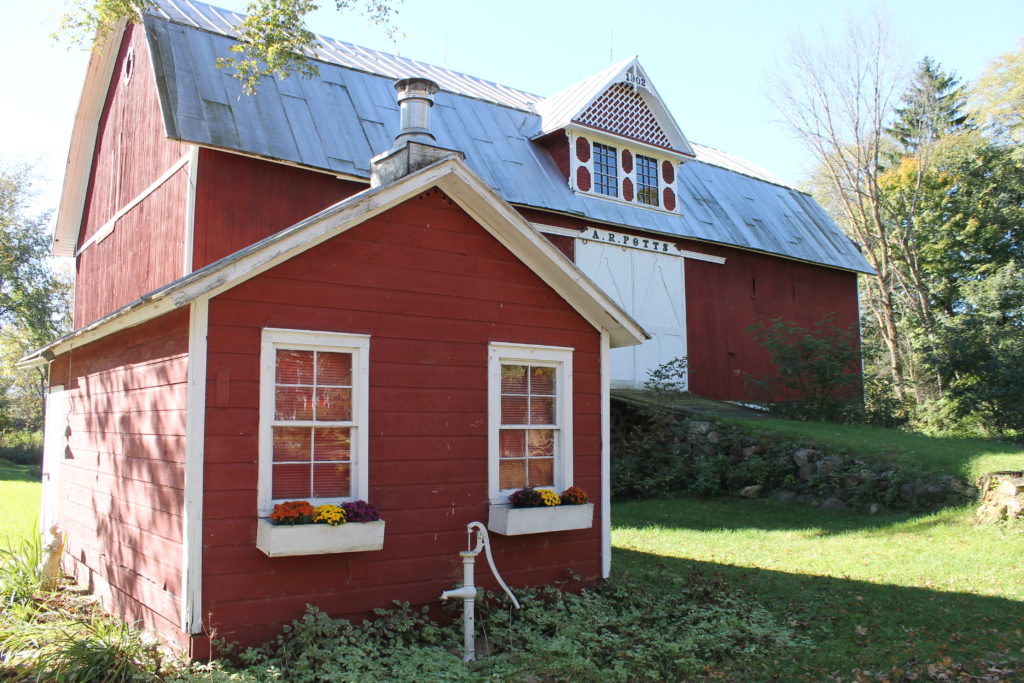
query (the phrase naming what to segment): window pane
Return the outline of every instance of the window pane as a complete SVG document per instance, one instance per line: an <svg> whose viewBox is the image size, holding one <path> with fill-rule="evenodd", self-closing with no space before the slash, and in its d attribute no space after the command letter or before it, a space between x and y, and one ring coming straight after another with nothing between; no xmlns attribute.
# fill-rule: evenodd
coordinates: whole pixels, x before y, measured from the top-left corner
<svg viewBox="0 0 1024 683"><path fill-rule="evenodd" d="M336 386L352 386L352 353L318 352L316 363L316 383L321 386L331 385Z"/></svg>
<svg viewBox="0 0 1024 683"><path fill-rule="evenodd" d="M313 497L345 497L350 495L350 465L346 463L314 464Z"/></svg>
<svg viewBox="0 0 1024 683"><path fill-rule="evenodd" d="M517 460L503 460L499 462L499 485L500 489L518 489L526 486L525 467L525 461L521 459Z"/></svg>
<svg viewBox="0 0 1024 683"><path fill-rule="evenodd" d="M554 430L549 430L532 429L528 431L528 442L527 453L529 457L541 457L554 455Z"/></svg>
<svg viewBox="0 0 1024 683"><path fill-rule="evenodd" d="M528 475L528 485L532 487L549 487L554 485L554 458L532 458L527 461Z"/></svg>
<svg viewBox="0 0 1024 683"><path fill-rule="evenodd" d="M275 420L313 420L313 414L312 387L276 387L276 399Z"/></svg>
<svg viewBox="0 0 1024 683"><path fill-rule="evenodd" d="M637 181L638 187L637 196L638 202L653 206L659 206L658 185L658 176L657 161L653 158L637 155Z"/></svg>
<svg viewBox="0 0 1024 683"><path fill-rule="evenodd" d="M527 366L523 365L501 365L501 394L526 394L528 391L528 383Z"/></svg>
<svg viewBox="0 0 1024 683"><path fill-rule="evenodd" d="M273 477L272 498L277 499L293 498L298 499L310 497L311 465L307 464L274 464L273 469Z"/></svg>
<svg viewBox="0 0 1024 683"><path fill-rule="evenodd" d="M525 445L525 430L499 430L499 458L524 458L526 454Z"/></svg>
<svg viewBox="0 0 1024 683"><path fill-rule="evenodd" d="M273 462L292 461L309 461L311 456L311 432L310 428L273 427Z"/></svg>
<svg viewBox="0 0 1024 683"><path fill-rule="evenodd" d="M351 420L352 412L352 390L347 388L317 388L317 402L316 419L320 421L336 420L341 421Z"/></svg>
<svg viewBox="0 0 1024 683"><path fill-rule="evenodd" d="M537 424L550 425L555 424L554 405L554 397L532 397L530 403L530 424Z"/></svg>
<svg viewBox="0 0 1024 683"><path fill-rule="evenodd" d="M554 395L556 392L556 377L555 368L551 367L532 367L531 372L530 393L535 396L538 395Z"/></svg>
<svg viewBox="0 0 1024 683"><path fill-rule="evenodd" d="M503 395L501 398L501 424L528 424L528 398L525 396L507 396Z"/></svg>
<svg viewBox="0 0 1024 683"><path fill-rule="evenodd" d="M618 189L616 148L599 143L594 143L594 174L595 178L594 189L598 193L614 197L618 196Z"/></svg>
<svg viewBox="0 0 1024 683"><path fill-rule="evenodd" d="M276 383L281 384L313 384L313 352L282 349L278 349L277 354L277 364Z"/></svg>
<svg viewBox="0 0 1024 683"><path fill-rule="evenodd" d="M317 462L330 461L349 461L351 455L350 428L338 428L330 429L316 428L314 442L314 458Z"/></svg>

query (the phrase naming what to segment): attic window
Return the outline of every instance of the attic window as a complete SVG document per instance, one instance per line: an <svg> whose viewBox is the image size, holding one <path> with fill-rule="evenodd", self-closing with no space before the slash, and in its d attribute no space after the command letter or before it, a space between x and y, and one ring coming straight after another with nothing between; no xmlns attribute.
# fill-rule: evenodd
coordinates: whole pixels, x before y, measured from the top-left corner
<svg viewBox="0 0 1024 683"><path fill-rule="evenodd" d="M595 182L594 189L598 193L613 197L618 197L617 159L616 148L599 143L594 143L594 174Z"/></svg>
<svg viewBox="0 0 1024 683"><path fill-rule="evenodd" d="M128 85L132 78L134 72L135 56L133 47L129 47L124 60L122 76L124 85Z"/></svg>
<svg viewBox="0 0 1024 683"><path fill-rule="evenodd" d="M636 158L637 170L637 201L642 204L653 206L659 206L658 178L658 163L656 159L637 154Z"/></svg>

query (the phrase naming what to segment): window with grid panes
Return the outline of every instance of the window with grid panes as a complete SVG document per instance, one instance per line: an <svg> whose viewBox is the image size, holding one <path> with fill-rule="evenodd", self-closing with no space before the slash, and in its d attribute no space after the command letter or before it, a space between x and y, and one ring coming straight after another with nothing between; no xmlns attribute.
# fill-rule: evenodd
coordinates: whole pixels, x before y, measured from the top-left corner
<svg viewBox="0 0 1024 683"><path fill-rule="evenodd" d="M526 487L563 489L571 485L571 427L571 349L491 344L491 417L492 445L491 464L492 480L490 488L492 500L499 503L511 492Z"/></svg>
<svg viewBox="0 0 1024 683"><path fill-rule="evenodd" d="M659 206L658 176L658 163L656 159L637 154L636 158L637 178L637 201L642 204L653 206Z"/></svg>
<svg viewBox="0 0 1024 683"><path fill-rule="evenodd" d="M365 336L269 329L264 331L261 361L261 407L260 440L261 458L260 505L262 514L268 514L273 504L287 500L308 500L316 504L366 498L366 399L368 379L366 356L369 340Z"/></svg>
<svg viewBox="0 0 1024 683"><path fill-rule="evenodd" d="M595 142L593 146L594 182L594 189L598 193L613 197L618 197L617 150L613 147Z"/></svg>

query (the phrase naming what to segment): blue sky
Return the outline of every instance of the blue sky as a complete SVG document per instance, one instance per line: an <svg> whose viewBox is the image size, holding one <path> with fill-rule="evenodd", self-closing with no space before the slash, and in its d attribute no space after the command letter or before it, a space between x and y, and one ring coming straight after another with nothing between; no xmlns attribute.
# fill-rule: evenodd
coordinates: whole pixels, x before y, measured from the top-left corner
<svg viewBox="0 0 1024 683"><path fill-rule="evenodd" d="M782 124L767 98L765 76L783 58L791 36L839 36L850 19L864 19L876 10L887 16L909 66L927 54L964 79L974 79L994 56L1014 50L1024 35L1024 3L1019 0L892 0L869 3L853 0L715 1L577 2L530 0L497 3L486 0L405 0L397 14L398 35L393 43L358 15L321 9L311 22L315 32L465 72L546 96L636 53L685 134L694 141L741 156L791 183L799 183L813 162ZM55 209L87 55L55 44L49 37L56 26L61 4L0 0L0 58L4 97L0 112L0 158L7 162L24 160L36 163L39 175L37 206ZM243 11L246 0L214 0L212 4Z"/></svg>

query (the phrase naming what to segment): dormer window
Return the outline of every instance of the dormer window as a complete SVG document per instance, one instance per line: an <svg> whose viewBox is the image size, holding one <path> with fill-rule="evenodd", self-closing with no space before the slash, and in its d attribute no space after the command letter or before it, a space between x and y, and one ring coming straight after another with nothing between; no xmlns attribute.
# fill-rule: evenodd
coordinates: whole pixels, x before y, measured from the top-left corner
<svg viewBox="0 0 1024 683"><path fill-rule="evenodd" d="M649 206L659 206L658 160L637 153L636 157L637 175L637 202Z"/></svg>
<svg viewBox="0 0 1024 683"><path fill-rule="evenodd" d="M618 197L618 176L617 153L615 148L601 143L594 143L594 190L598 193L612 197ZM658 192L655 188L655 197Z"/></svg>

